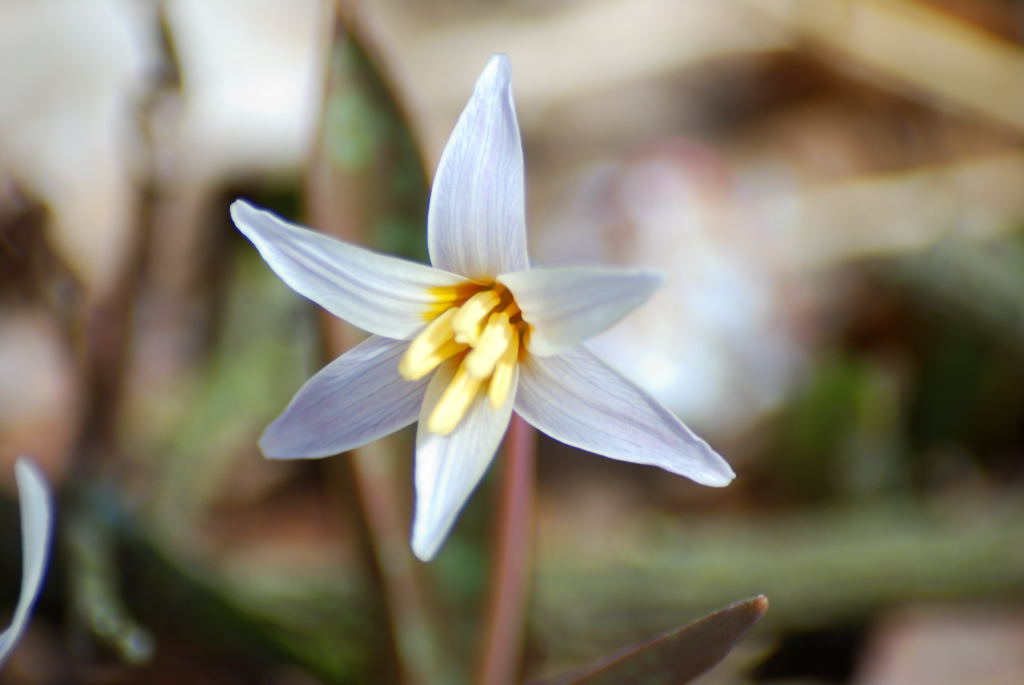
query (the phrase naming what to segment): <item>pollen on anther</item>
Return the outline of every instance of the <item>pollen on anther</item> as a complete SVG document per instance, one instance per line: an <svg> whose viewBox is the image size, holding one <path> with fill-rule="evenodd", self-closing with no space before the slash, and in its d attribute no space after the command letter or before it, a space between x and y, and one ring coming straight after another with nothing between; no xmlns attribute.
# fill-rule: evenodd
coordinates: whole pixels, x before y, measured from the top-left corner
<svg viewBox="0 0 1024 685"><path fill-rule="evenodd" d="M472 377L466 372L465 368L460 366L430 414L427 423L428 430L438 435L446 435L452 432L465 415L477 394L483 381Z"/></svg>
<svg viewBox="0 0 1024 685"><path fill-rule="evenodd" d="M407 380L418 380L446 362L451 365L446 372L453 374L426 419L426 429L433 433L445 436L452 432L465 417L476 399L485 397L491 410L501 409L509 400L516 377L518 365L530 328L522 319L520 310L510 291L499 284L473 284L431 289L433 299L431 323L414 338L399 365L399 374Z"/></svg>
<svg viewBox="0 0 1024 685"><path fill-rule="evenodd" d="M501 408L508 399L515 374L520 350L519 331L514 329L514 333L508 345L494 366L487 389L489 403L492 409L496 410Z"/></svg>
<svg viewBox="0 0 1024 685"><path fill-rule="evenodd" d="M428 324L411 342L399 363L399 373L406 380L413 381L423 377L432 371L443 361L466 349L466 345L454 341L451 323L457 311L456 307L450 307Z"/></svg>

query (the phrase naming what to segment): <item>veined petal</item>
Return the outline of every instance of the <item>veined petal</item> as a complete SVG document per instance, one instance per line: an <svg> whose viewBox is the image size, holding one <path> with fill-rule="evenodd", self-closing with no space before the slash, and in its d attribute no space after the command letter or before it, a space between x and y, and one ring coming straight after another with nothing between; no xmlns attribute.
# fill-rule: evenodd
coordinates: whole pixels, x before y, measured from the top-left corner
<svg viewBox="0 0 1024 685"><path fill-rule="evenodd" d="M242 200L236 200L231 206L231 216L238 229L252 241L266 262L282 280L298 293L312 300L335 315L368 332L396 339L409 339L426 324L424 316L436 301L431 289L467 283L465 278L432 267L380 254L287 222Z"/></svg>
<svg viewBox="0 0 1024 685"><path fill-rule="evenodd" d="M434 557L470 495L479 483L491 462L510 421L513 402L507 401L501 409L492 409L485 393L480 392L452 434L443 436L432 433L426 427L430 412L455 374L459 362L451 360L439 367L427 389L418 428L415 462L416 505L411 547L418 558L426 562ZM515 392L517 379L513 377L511 393Z"/></svg>
<svg viewBox="0 0 1024 685"><path fill-rule="evenodd" d="M416 420L428 380L406 381L398 374L399 361L407 346L407 342L372 336L335 360L312 377L296 394L284 412L265 429L259 443L265 457L275 459L324 457L356 448L405 427Z"/></svg>
<svg viewBox="0 0 1024 685"><path fill-rule="evenodd" d="M472 97L462 113L442 154L434 180L428 214L428 246L433 266L477 280L486 280L498 274L527 268L523 155L519 129L511 89L509 61L507 55L493 55L478 80Z"/></svg>
<svg viewBox="0 0 1024 685"><path fill-rule="evenodd" d="M528 341L528 349L534 354L542 356L554 355L574 347L584 340L606 329L645 301L663 280L661 274L655 271L591 266L568 266L564 267L542 267L501 275L497 280L511 291L524 319L532 328Z"/></svg>
<svg viewBox="0 0 1024 685"><path fill-rule="evenodd" d="M52 521L52 507L49 489L41 472L35 464L22 455L14 466L20 501L23 557L21 589L19 599L11 625L0 636L0 666L4 663L8 655L23 633L42 584L50 548Z"/></svg>
<svg viewBox="0 0 1024 685"><path fill-rule="evenodd" d="M648 394L607 366L581 345L565 354L543 358L527 355L521 363L520 383L515 401L515 411L537 428L560 442L621 461L657 466L708 486L724 486L733 479L734 473L727 463L702 440L694 434L673 414Z"/></svg>

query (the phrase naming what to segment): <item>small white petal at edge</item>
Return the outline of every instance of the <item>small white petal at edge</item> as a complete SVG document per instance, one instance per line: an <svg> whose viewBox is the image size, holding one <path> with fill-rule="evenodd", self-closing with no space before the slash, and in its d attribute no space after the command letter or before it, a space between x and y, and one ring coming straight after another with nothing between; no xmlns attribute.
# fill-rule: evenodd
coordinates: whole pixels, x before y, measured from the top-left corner
<svg viewBox="0 0 1024 685"><path fill-rule="evenodd" d="M11 625L0 636L0 667L23 633L42 584L50 547L52 523L52 507L49 489L42 474L36 465L26 457L19 457L15 467L15 471L20 501L23 555L21 592Z"/></svg>
<svg viewBox="0 0 1024 685"><path fill-rule="evenodd" d="M605 330L644 302L663 280L661 274L657 271L594 266L568 266L564 267L542 267L501 275L498 281L509 288L522 312L523 319L533 327L528 340L528 348L534 354L548 356L560 353Z"/></svg>
<svg viewBox="0 0 1024 685"><path fill-rule="evenodd" d="M621 461L656 466L709 486L725 486L735 477L727 463L702 440L694 434L672 413L645 392L606 365L581 345L565 354L545 358L529 355L522 361L515 411L541 431L560 442Z"/></svg>
<svg viewBox="0 0 1024 685"><path fill-rule="evenodd" d="M267 264L289 287L355 326L371 333L397 339L409 339L425 326L424 314L436 303L429 289L466 283L466 279L425 265L381 254L284 221L271 213L257 208L242 200L236 200L231 206L231 216L238 229L252 241Z"/></svg>
<svg viewBox="0 0 1024 685"><path fill-rule="evenodd" d="M260 440L260 447L266 457L276 459L325 457L356 448L405 427L416 420L428 380L406 381L398 375L398 362L409 343L373 336L347 352L319 371L299 390L283 413L266 428Z"/></svg>
<svg viewBox="0 0 1024 685"><path fill-rule="evenodd" d="M488 280L499 274L527 268L523 153L511 89L509 60L504 54L491 57L477 82L473 95L462 113L442 154L433 183L428 212L428 246L433 266L477 280Z"/></svg>
<svg viewBox="0 0 1024 685"><path fill-rule="evenodd" d="M513 379L510 398L500 410L491 409L485 392L478 394L468 411L454 431L446 437L429 432L426 427L427 417L454 374L458 361L450 360L437 369L427 391L418 427L415 461L415 481L416 501L412 540L413 551L420 560L428 561L434 557L453 525L459 513L489 467L510 421L517 380Z"/></svg>

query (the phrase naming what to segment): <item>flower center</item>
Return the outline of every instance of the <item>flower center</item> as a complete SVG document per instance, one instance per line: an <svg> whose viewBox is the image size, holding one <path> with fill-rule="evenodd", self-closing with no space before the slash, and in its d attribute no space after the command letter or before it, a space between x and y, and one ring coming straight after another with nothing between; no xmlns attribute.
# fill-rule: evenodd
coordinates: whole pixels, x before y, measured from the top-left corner
<svg viewBox="0 0 1024 685"><path fill-rule="evenodd" d="M422 378L447 359L457 357L458 366L454 376L431 411L427 423L428 431L446 436L458 425L479 393L485 391L492 409L500 409L508 399L521 346L521 339L528 329L510 292L500 284L476 287L469 294L465 290L440 293L438 298L440 311L412 341L399 363L399 373L406 380L413 381Z"/></svg>

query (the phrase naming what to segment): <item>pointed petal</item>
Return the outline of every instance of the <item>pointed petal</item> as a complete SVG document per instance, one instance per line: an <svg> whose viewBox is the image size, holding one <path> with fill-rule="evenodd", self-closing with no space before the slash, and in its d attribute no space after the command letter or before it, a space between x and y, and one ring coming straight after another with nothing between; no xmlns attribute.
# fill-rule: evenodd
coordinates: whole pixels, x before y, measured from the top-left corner
<svg viewBox="0 0 1024 685"><path fill-rule="evenodd" d="M17 461L15 471L20 500L23 558L21 592L11 625L0 636L0 664L1 666L23 633L42 584L51 541L52 507L49 489L41 472L35 464L23 455Z"/></svg>
<svg viewBox="0 0 1024 685"><path fill-rule="evenodd" d="M544 357L563 352L608 328L645 301L663 280L661 274L655 271L591 266L568 266L564 267L542 267L501 275L497 280L508 287L522 311L523 319L533 326L527 345L530 352Z"/></svg>
<svg viewBox="0 0 1024 685"><path fill-rule="evenodd" d="M314 375L297 393L283 413L266 428L260 440L260 447L266 457L276 459L325 457L356 448L408 425L416 420L428 380L406 381L399 376L397 364L409 343L373 336L356 346Z"/></svg>
<svg viewBox="0 0 1024 685"><path fill-rule="evenodd" d="M466 283L466 279L428 266L380 254L289 223L242 200L236 200L231 206L231 216L238 229L252 241L266 262L282 280L298 293L312 300L335 315L368 332L396 339L409 339L426 324L425 316L435 301L430 289Z"/></svg>
<svg viewBox="0 0 1024 685"><path fill-rule="evenodd" d="M708 486L724 486L733 479L734 473L726 462L667 409L646 393L603 363L581 345L565 354L543 358L528 355L521 364L520 384L515 403L515 411L537 428L560 442L622 461L657 466Z"/></svg>
<svg viewBox="0 0 1024 685"><path fill-rule="evenodd" d="M510 421L513 402L508 400L500 410L490 408L486 393L479 394L460 423L447 437L431 433L426 428L428 414L454 375L458 362L452 359L437 370L427 390L418 427L415 466L416 510L412 538L412 549L419 559L427 562L434 557L469 497L481 480L493 458ZM513 378L511 392L514 396L517 379Z"/></svg>
<svg viewBox="0 0 1024 685"><path fill-rule="evenodd" d="M461 115L441 157L434 181L428 212L428 245L433 266L477 280L488 280L499 274L527 268L524 181L522 148L511 88L509 62L506 54L491 57L477 82L473 95Z"/></svg>

